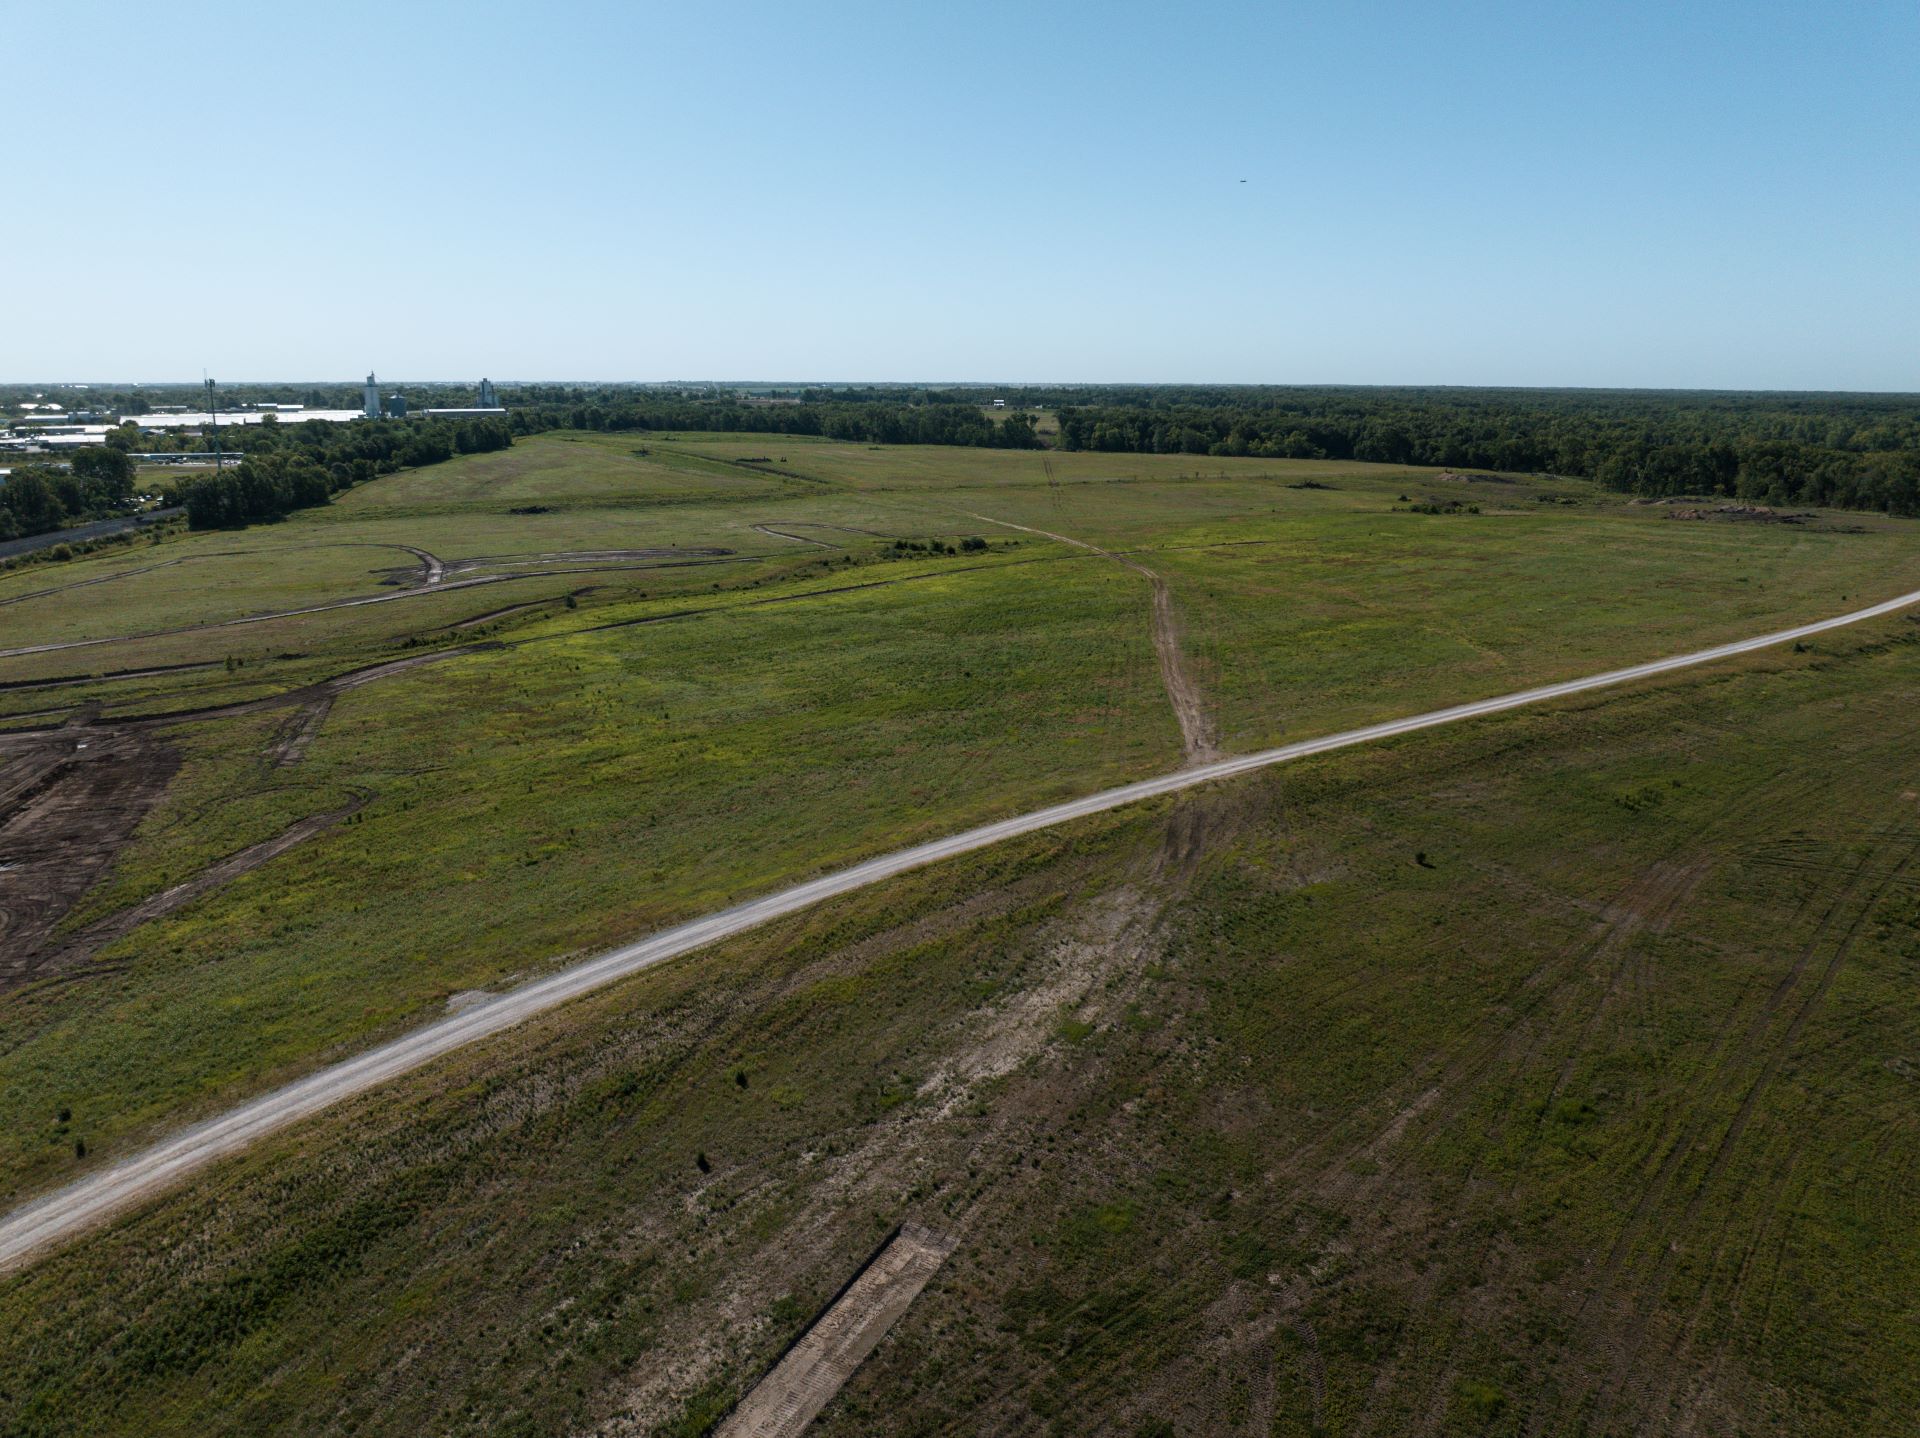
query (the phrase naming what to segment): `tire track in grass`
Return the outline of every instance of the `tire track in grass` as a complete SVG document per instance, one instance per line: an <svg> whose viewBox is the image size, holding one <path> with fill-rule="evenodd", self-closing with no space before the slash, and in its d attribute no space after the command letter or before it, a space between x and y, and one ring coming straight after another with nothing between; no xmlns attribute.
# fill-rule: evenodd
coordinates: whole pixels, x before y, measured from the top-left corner
<svg viewBox="0 0 1920 1438"><path fill-rule="evenodd" d="M1599 1395L1597 1422L1603 1430L1624 1401L1638 1399L1643 1419L1652 1397L1652 1377L1642 1360L1653 1330L1653 1319L1674 1272L1684 1240L1697 1222L1709 1194L1721 1184L1734 1151L1741 1145L1758 1106L1802 1036L1807 1022L1824 1000L1866 922L1889 890L1920 858L1920 836L1915 836L1857 902L1852 898L1858 883L1849 884L1822 918L1821 925L1748 1033L1748 1041L1723 1067L1718 1088L1723 1093L1739 1086L1745 1073L1734 1071L1751 1049L1760 1049L1761 1059L1692 1190L1680 1217L1666 1226L1668 1235L1652 1273L1635 1285L1617 1344L1617 1361ZM1821 948L1831 945L1825 962L1777 1038L1765 1040L1764 1030L1803 984ZM1682 1158L1708 1137L1704 1119L1683 1142ZM1879 847L1869 852L1855 872L1856 881L1887 855Z"/></svg>
<svg viewBox="0 0 1920 1438"><path fill-rule="evenodd" d="M1572 1422L1573 1409L1590 1395L1610 1412L1617 1406L1633 1362L1649 1339L1651 1318L1678 1259L1673 1244L1696 1221L1710 1187L1717 1181L1756 1101L1844 958L1858 929L1889 886L1898 880L1920 852L1919 844L1875 882L1863 906L1847 921L1855 893L1883 853L1870 849L1853 868L1840 873L1824 868L1803 896L1789 925L1803 921L1825 900L1825 906L1796 958L1752 1018L1743 1025L1724 1025L1714 1036L1707 1062L1715 1064L1702 1100L1727 1097L1745 1080L1748 1090L1679 1220L1665 1226L1676 1236L1663 1246L1652 1274L1634 1276L1627 1265L1628 1251L1659 1219L1662 1207L1680 1172L1705 1140L1712 1119L1697 1111L1664 1146L1599 1268L1599 1282L1582 1294L1571 1321L1594 1349L1607 1356L1607 1373L1597 1391L1585 1384L1535 1408L1524 1431L1536 1438ZM1781 1038L1769 1044L1764 1037L1830 935L1844 923L1822 985L1803 1002ZM1742 1058L1759 1049L1767 1054L1759 1076L1750 1080ZM1643 1375L1638 1387L1649 1398L1652 1382Z"/></svg>
<svg viewBox="0 0 1920 1438"><path fill-rule="evenodd" d="M1669 841L1653 859L1630 876L1615 898L1605 905L1587 935L1543 962L1526 980L1522 992L1531 995L1517 1010L1498 1017L1479 1039L1408 1085L1419 1095L1372 1136L1329 1156L1323 1146L1309 1190L1318 1200L1356 1214L1378 1208L1427 1143L1459 1120L1498 1064L1521 1074L1557 1025L1535 1020L1575 1009L1594 961L1606 958L1623 965L1639 931L1672 915L1687 890L1692 865L1683 863L1717 835L1742 832L1760 810L1778 805L1781 791L1758 783L1730 796L1709 815ZM1369 1434L1384 1418L1381 1408L1397 1382L1401 1355L1396 1351L1376 1375L1355 1432ZM1422 1274L1408 1307L1408 1325L1430 1313L1439 1295L1440 1270L1436 1265ZM1441 1411L1450 1377L1445 1374L1426 1400L1428 1414ZM1470 1158L1463 1183L1471 1183L1494 1129ZM1798 793L1811 793L1816 786L1810 778L1797 784ZM1411 1144L1403 1142L1404 1133L1417 1124L1420 1132Z"/></svg>

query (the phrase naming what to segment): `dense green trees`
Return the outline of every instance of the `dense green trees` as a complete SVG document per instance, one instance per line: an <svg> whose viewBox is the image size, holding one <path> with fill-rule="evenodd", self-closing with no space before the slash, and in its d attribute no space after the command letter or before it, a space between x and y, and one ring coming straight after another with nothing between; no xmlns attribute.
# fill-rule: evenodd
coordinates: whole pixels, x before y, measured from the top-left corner
<svg viewBox="0 0 1920 1438"><path fill-rule="evenodd" d="M1584 476L1621 491L1649 496L1698 493L1780 504L1818 504L1920 515L1920 405L1910 396L1836 395L1742 395L1633 392L1300 389L1288 390L1119 392L1112 402L1063 406L1059 413L1061 448L1097 451L1344 459Z"/></svg>
<svg viewBox="0 0 1920 1438"><path fill-rule="evenodd" d="M70 525L123 512L133 490L133 465L126 455L115 450L86 448L73 451L68 469L38 464L19 465L0 485L0 540L48 532Z"/></svg>
<svg viewBox="0 0 1920 1438"><path fill-rule="evenodd" d="M532 386L509 392L516 433L553 429L780 432L870 443L931 443L1032 448L1042 443L1023 406L1057 411L1060 448L1101 452L1359 460L1586 476L1624 492L1653 496L1698 493L1780 504L1821 504L1920 515L1920 401L1909 395L1807 394L1415 388L1101 386L1003 389L896 387L802 388L770 401L718 387ZM1014 409L998 424L981 409L987 397L1004 397Z"/></svg>
<svg viewBox="0 0 1920 1438"><path fill-rule="evenodd" d="M295 509L325 504L334 488L328 471L303 454L266 453L249 456L233 468L191 482L182 490L190 526L197 529L235 526L262 519L276 518Z"/></svg>
<svg viewBox="0 0 1920 1438"><path fill-rule="evenodd" d="M512 430L501 420L415 422L387 421L342 424L314 421L297 424L262 424L247 434L247 455L229 470L189 480L178 488L192 528L229 527L281 516L294 510L327 503L331 494L382 474L439 463L455 455L504 449L512 443Z"/></svg>
<svg viewBox="0 0 1920 1438"><path fill-rule="evenodd" d="M559 428L620 432L694 430L807 435L851 442L1033 448L1041 446L1030 417L1016 414L1001 424L986 416L979 403L815 400L796 404L756 404L731 398L633 393L598 396L585 403L536 405L512 410L512 421L516 434Z"/></svg>

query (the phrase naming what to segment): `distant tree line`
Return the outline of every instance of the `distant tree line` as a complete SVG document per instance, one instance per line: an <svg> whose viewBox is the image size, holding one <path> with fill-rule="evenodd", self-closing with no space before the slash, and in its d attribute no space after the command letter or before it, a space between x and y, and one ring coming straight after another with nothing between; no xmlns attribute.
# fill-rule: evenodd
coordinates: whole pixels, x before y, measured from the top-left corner
<svg viewBox="0 0 1920 1438"><path fill-rule="evenodd" d="M878 443L928 443L1034 448L1044 443L1022 407L1055 410L1061 450L1203 456L1354 460L1586 477L1622 492L1654 497L1696 493L1781 505L1821 505L1920 515L1920 398L1908 395L1415 388L1108 386L986 389L897 386L797 388L779 393L779 402L750 402L730 388L524 387L513 417L518 433L546 429L766 432ZM1001 423L981 408L988 397L1004 397L1010 409Z"/></svg>
<svg viewBox="0 0 1920 1438"><path fill-rule="evenodd" d="M92 520L124 513L133 492L134 466L125 454L106 448L82 448L73 452L67 469L32 464L15 467L0 485L0 541L49 532Z"/></svg>
<svg viewBox="0 0 1920 1438"><path fill-rule="evenodd" d="M785 404L752 404L737 399L607 394L568 403L541 403L512 410L515 432L527 434L553 429L600 431L704 431L785 434L878 444L930 444L1027 449L1042 447L1030 416L1016 413L999 422L984 413L977 399L971 404L817 399Z"/></svg>
<svg viewBox="0 0 1920 1438"><path fill-rule="evenodd" d="M1582 476L1623 492L1653 497L1695 493L1771 503L1867 508L1908 515L1920 513L1920 404L1913 397L1834 395L1712 395L1530 391L1292 391L1222 403L1219 396L1061 408L1058 417L1061 449L1115 452L1337 459Z"/></svg>
<svg viewBox="0 0 1920 1438"><path fill-rule="evenodd" d="M331 425L315 421L248 426L243 436L223 430L222 444L243 443L249 458L285 455L286 464L262 466L253 478L205 499L200 509L228 524L296 507L316 486L296 458L325 471L330 493L382 473L550 430L786 433L860 443L956 445L1034 450L1045 443L1025 408L1054 411L1060 449L1098 452L1355 460L1588 477L1621 492L1656 497L1695 493L1780 505L1824 505L1920 515L1920 397L1904 395L1501 389L1208 386L1028 386L1024 387L798 386L748 395L735 385L503 385L507 420ZM30 484L24 505L6 504L17 526L24 512L46 510L43 487ZM71 494L60 500L67 519L89 516L95 500ZM993 397L1006 400L1005 414L987 412ZM165 443L185 449L202 442L182 437Z"/></svg>
<svg viewBox="0 0 1920 1438"><path fill-rule="evenodd" d="M511 446L513 433L504 419L417 422L382 421L335 424L322 421L254 426L247 437L249 447L243 459L220 473L187 479L176 487L176 497L186 506L190 528L199 529L230 527L280 517L295 510L325 504L333 494L383 474L435 464L461 454L497 451Z"/></svg>

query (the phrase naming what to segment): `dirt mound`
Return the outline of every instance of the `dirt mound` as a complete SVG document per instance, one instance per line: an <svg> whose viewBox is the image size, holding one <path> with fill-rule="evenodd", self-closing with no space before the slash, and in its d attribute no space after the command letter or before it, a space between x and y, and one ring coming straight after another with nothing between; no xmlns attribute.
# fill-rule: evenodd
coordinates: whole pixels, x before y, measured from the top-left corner
<svg viewBox="0 0 1920 1438"><path fill-rule="evenodd" d="M1715 506L1674 508L1669 510L1667 518L1677 520L1725 520L1796 524L1815 517L1812 512L1794 512L1780 511L1764 505L1720 504Z"/></svg>

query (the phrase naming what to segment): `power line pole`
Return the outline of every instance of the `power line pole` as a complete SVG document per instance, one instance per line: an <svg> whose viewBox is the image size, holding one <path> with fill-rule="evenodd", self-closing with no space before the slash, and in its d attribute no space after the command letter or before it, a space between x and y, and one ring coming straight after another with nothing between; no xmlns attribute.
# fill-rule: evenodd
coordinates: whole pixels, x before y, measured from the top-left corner
<svg viewBox="0 0 1920 1438"><path fill-rule="evenodd" d="M209 413L211 419L217 475L222 469L222 457L218 434L218 423L217 402L214 378L206 377L205 383Z"/></svg>

